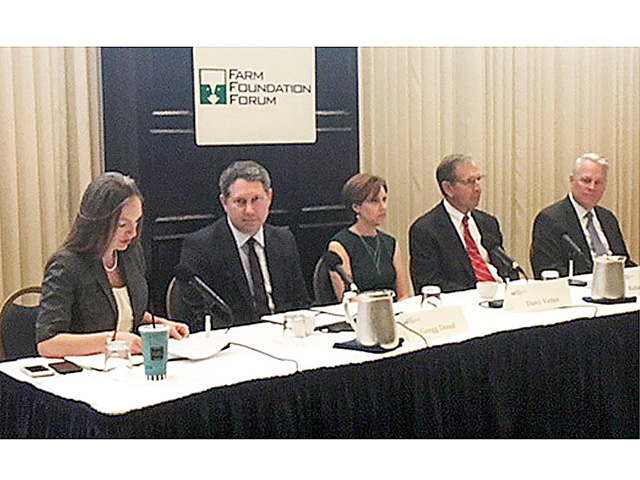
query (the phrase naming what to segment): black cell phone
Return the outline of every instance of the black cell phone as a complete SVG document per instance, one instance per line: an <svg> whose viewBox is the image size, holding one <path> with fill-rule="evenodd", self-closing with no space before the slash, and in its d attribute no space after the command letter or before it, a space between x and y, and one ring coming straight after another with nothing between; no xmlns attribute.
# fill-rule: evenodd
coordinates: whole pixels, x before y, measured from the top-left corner
<svg viewBox="0 0 640 480"><path fill-rule="evenodd" d="M582 280L579 280L571 278L568 282L570 286L575 286L582 287L587 286L587 282Z"/></svg>
<svg viewBox="0 0 640 480"><path fill-rule="evenodd" d="M63 374L76 373L82 371L81 367L69 361L64 360L66 361L51 363L48 365L57 372Z"/></svg>
<svg viewBox="0 0 640 480"><path fill-rule="evenodd" d="M352 327L346 322L340 322L322 326L316 327L315 330L325 333L336 333L346 331L353 331Z"/></svg>

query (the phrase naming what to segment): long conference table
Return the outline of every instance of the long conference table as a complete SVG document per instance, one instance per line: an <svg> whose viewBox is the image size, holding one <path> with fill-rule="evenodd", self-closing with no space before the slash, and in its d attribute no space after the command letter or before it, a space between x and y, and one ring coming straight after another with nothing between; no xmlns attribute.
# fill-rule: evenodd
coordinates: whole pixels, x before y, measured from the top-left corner
<svg viewBox="0 0 640 480"><path fill-rule="evenodd" d="M282 326L268 322L212 332L212 336L230 346L209 359L169 361L166 380L146 381L143 365L106 372L98 371L102 357L87 357L83 372L35 379L24 374L19 367L46 361L38 357L0 363L0 438L638 438L638 402L639 302L599 306L582 300L591 293L588 287L570 287L572 307L538 312L519 312L485 308L475 290L442 295L443 306L460 306L469 331L429 341L398 325L403 344L391 352L377 353L335 348L334 344L355 339L355 332L325 333L318 331L303 339L284 337ZM343 320L340 306L314 308L316 326ZM419 297L393 304L397 313L421 310ZM269 320L282 323L284 315L274 315ZM206 334L192 334L193 342Z"/></svg>

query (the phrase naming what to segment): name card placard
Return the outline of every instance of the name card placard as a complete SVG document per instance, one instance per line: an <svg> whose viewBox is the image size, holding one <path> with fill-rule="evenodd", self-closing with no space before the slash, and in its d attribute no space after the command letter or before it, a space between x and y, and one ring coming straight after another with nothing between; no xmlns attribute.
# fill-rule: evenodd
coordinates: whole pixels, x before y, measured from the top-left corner
<svg viewBox="0 0 640 480"><path fill-rule="evenodd" d="M635 267L631 268L627 268L624 270L625 284L625 296L628 297L636 296L636 297L640 296L640 267Z"/></svg>
<svg viewBox="0 0 640 480"><path fill-rule="evenodd" d="M505 293L504 310L527 312L542 311L572 305L569 287L567 278L560 278L555 280L539 281L530 281L526 283L515 282L507 284Z"/></svg>
<svg viewBox="0 0 640 480"><path fill-rule="evenodd" d="M451 307L443 307L404 313L400 315L399 321L405 324L410 328L417 331L424 336L428 340L435 340L469 332L469 328L460 305Z"/></svg>

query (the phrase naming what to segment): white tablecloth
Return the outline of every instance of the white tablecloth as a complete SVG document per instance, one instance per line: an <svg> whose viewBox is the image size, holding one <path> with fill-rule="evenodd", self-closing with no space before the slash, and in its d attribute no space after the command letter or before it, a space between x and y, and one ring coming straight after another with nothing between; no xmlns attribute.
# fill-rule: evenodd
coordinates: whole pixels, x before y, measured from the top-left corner
<svg viewBox="0 0 640 480"><path fill-rule="evenodd" d="M152 381L145 379L143 366L106 372L86 370L80 373L32 379L20 370L23 365L46 363L54 360L39 358L29 358L0 364L0 371L21 381L30 383L45 391L66 398L85 402L99 412L115 415L163 402L169 401L209 389L257 379L289 375L298 371L373 361L425 348L423 339L399 326L399 335L405 339L402 346L391 352L379 354L333 348L335 342L344 342L355 338L355 332L326 333L314 332L311 336L301 339L283 338L283 328L273 322L231 328L224 336L233 345L211 358L197 361L185 360L169 361L166 380ZM603 316L639 310L639 302L611 305L595 305L581 300L590 294L590 287L571 287L573 307L534 313L519 313L479 306L480 299L476 290L471 290L442 295L443 306L461 305L469 329L468 333L434 341L430 345L459 342L498 332L542 325L549 325L582 317ZM341 305L318 308L334 314L320 313L316 317L316 325L323 325L340 321ZM408 312L420 309L420 297L414 297L393 305L396 312ZM280 358L297 362L278 360L235 344L242 344ZM284 314L269 316L270 321L283 322ZM504 296L504 287L496 296ZM200 331L194 338L205 335Z"/></svg>

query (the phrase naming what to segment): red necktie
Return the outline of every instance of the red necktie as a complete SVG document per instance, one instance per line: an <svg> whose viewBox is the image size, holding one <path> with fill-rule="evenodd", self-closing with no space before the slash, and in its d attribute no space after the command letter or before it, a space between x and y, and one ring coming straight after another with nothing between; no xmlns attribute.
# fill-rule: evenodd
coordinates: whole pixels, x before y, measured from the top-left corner
<svg viewBox="0 0 640 480"><path fill-rule="evenodd" d="M477 282L486 281L497 281L490 272L486 262L482 257L476 244L471 235L468 224L469 220L468 216L463 216L463 234L467 251L477 278Z"/></svg>

